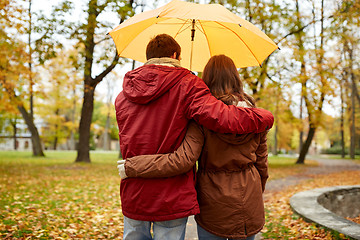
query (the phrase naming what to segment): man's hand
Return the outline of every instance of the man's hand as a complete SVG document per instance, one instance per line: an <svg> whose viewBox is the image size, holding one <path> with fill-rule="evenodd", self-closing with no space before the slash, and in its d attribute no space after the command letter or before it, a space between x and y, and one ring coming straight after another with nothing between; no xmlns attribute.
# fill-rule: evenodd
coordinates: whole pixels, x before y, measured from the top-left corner
<svg viewBox="0 0 360 240"><path fill-rule="evenodd" d="M124 179L128 177L126 174L125 169L125 161L127 160L121 160L117 161L118 166L117 164L117 166L121 179Z"/></svg>

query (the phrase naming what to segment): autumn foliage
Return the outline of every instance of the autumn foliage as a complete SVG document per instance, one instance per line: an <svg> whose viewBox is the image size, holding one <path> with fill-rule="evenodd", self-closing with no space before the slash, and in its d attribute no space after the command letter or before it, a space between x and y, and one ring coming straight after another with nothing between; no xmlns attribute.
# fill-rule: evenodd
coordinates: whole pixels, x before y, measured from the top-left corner
<svg viewBox="0 0 360 240"><path fill-rule="evenodd" d="M0 152L0 239L63 239L121 239L123 230L123 216L121 210L119 191L119 185L120 179L116 169L117 152L103 153L92 153L93 164L73 164L74 151L70 152L47 152L45 159L32 157L26 152ZM270 191L265 194L266 224L262 232L264 239L346 239L345 236L330 232L313 224L306 222L292 212L289 205L289 199L294 193L315 188L338 185L351 185L360 183L360 171L352 171L318 176L314 175L312 180L306 180L295 186L276 192ZM309 166L305 165L298 166L294 164L294 159L284 159L270 158L270 179L283 178L292 174L300 174Z"/></svg>

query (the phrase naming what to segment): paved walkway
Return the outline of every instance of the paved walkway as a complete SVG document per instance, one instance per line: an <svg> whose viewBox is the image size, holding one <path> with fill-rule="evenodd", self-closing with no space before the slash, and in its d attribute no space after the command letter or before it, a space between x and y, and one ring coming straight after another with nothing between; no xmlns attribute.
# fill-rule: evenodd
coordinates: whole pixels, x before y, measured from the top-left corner
<svg viewBox="0 0 360 240"><path fill-rule="evenodd" d="M272 180L267 183L266 188L264 195L265 196L272 192L281 191L287 187L295 185L300 183L301 181L313 178L315 175L330 174L330 173L346 171L351 170L360 170L360 164L356 164L354 161L343 159L328 159L324 157L320 156L307 156L307 160L314 160L318 162L320 166L311 167L307 168L305 172L291 176L286 177L281 179ZM198 240L197 236L196 223L193 217L190 217L187 226L185 240ZM256 240L261 240L261 234L256 235Z"/></svg>
<svg viewBox="0 0 360 240"><path fill-rule="evenodd" d="M312 167L308 167L305 172L280 179L269 181L266 186L265 194L271 192L276 191L280 191L287 187L298 184L303 180L311 179L316 175L320 175L351 170L360 170L360 164L358 164L353 161L345 159L330 159L320 156L308 156L307 159L310 160L314 160L318 162L319 166Z"/></svg>

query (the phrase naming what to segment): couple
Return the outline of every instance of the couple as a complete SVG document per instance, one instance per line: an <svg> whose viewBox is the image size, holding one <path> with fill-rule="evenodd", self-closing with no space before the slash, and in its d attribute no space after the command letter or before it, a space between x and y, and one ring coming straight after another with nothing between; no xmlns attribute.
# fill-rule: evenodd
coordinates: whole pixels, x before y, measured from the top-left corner
<svg viewBox="0 0 360 240"><path fill-rule="evenodd" d="M203 72L203 80L194 75L188 70L180 66L181 47L170 35L162 34L153 38L149 43L146 50L147 61L145 65L127 73L124 79L123 90L115 100L116 115L119 129L120 146L125 161L118 166L122 176L126 172L127 178L122 179L120 189L122 208L124 219L124 239L138 240L147 239L158 239L171 240L184 239L187 219L189 215L196 215L199 239L253 239L256 233L260 231L264 223L264 209L262 195L267 177L267 158L266 131L273 126L273 115L264 109L254 108L254 100L243 92L242 84L232 60L224 55L215 56L210 59ZM197 173L195 162L199 160Z"/></svg>

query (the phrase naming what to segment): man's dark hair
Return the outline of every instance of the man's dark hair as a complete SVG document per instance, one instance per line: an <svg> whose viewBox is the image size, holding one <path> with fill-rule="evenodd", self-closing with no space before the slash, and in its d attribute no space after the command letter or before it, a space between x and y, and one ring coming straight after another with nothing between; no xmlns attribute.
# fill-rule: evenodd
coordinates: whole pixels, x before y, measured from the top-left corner
<svg viewBox="0 0 360 240"><path fill-rule="evenodd" d="M176 57L178 60L181 52L181 48L174 38L169 35L165 34L160 34L151 39L147 46L146 50L146 54L147 60L148 60L152 58L171 57L176 51Z"/></svg>

